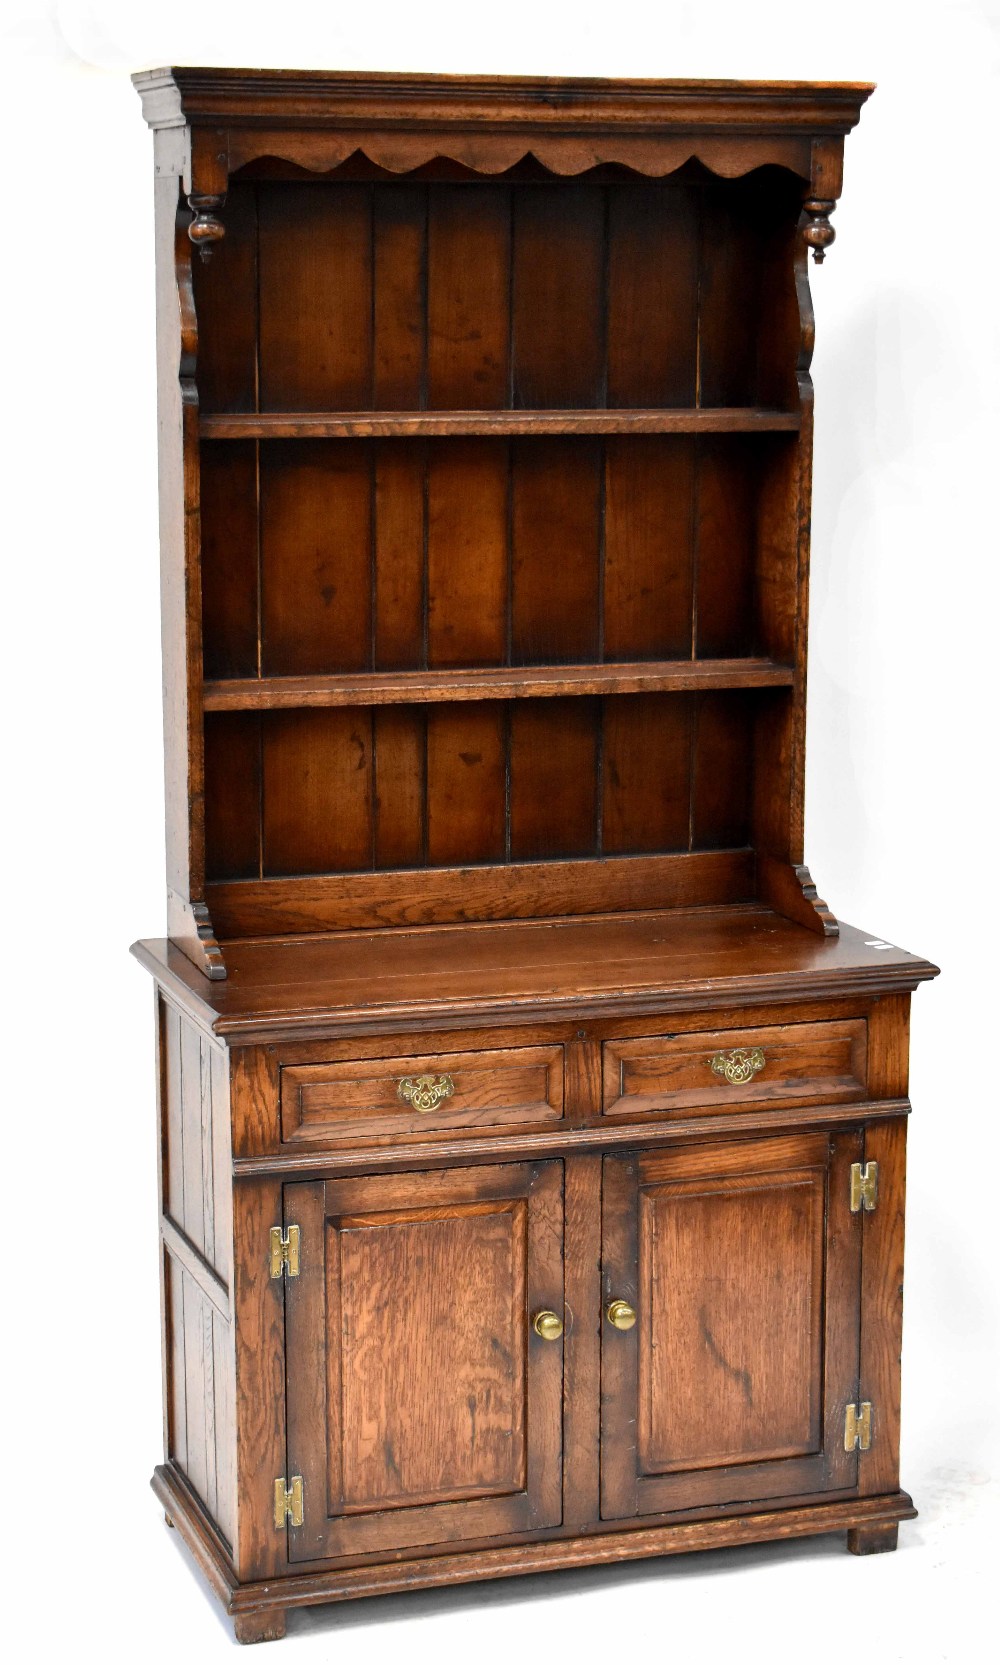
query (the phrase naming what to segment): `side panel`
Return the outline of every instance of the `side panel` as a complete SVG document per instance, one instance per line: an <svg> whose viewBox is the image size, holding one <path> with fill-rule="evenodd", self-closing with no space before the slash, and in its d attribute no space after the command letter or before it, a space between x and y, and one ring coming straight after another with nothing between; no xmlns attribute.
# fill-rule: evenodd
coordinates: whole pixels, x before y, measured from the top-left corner
<svg viewBox="0 0 1000 1665"><path fill-rule="evenodd" d="M231 1547L236 1533L234 1370L231 1315L232 1215L228 1065L227 1053L158 995L157 1012L160 1089L162 1180L161 1248L163 1277L165 1430L166 1454L184 1473Z"/></svg>

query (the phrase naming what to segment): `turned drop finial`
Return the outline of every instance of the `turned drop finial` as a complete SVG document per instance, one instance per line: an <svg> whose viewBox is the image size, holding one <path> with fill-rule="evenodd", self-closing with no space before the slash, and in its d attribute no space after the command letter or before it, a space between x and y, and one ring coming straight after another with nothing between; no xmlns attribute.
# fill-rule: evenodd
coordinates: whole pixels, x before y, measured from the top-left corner
<svg viewBox="0 0 1000 1665"><path fill-rule="evenodd" d="M195 193L188 195L188 203L194 216L188 228L188 235L191 242L199 252L203 261L210 260L213 246L225 236L225 228L215 211L221 207L225 199L222 195L210 195Z"/></svg>
<svg viewBox="0 0 1000 1665"><path fill-rule="evenodd" d="M836 230L830 223L829 217L836 205L835 200L829 199L809 198L803 204L805 212L811 217L803 229L803 236L808 246L812 248L815 262L820 264L824 260L826 251L836 238Z"/></svg>

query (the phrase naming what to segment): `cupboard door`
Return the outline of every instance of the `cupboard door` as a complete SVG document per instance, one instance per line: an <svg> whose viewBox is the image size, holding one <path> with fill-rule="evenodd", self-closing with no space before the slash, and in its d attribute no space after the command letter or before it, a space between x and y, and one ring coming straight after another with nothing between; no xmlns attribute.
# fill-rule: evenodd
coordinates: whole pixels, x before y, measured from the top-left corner
<svg viewBox="0 0 1000 1665"><path fill-rule="evenodd" d="M858 1398L861 1216L850 1214L850 1164L861 1155L861 1134L803 1135L606 1158L603 1211L601 1492L603 1518L617 1518L855 1488L858 1454L844 1450L845 1407ZM607 1313L615 1300L627 1302L637 1314L633 1328L615 1329Z"/></svg>
<svg viewBox="0 0 1000 1665"><path fill-rule="evenodd" d="M285 1221L300 1227L300 1273L286 1282L288 1473L303 1478L304 1524L289 1527L289 1558L294 1562L478 1538L558 1524L561 1520L562 1340L543 1340L532 1320L543 1309L563 1313L562 1164L552 1161L293 1184L284 1190Z"/></svg>

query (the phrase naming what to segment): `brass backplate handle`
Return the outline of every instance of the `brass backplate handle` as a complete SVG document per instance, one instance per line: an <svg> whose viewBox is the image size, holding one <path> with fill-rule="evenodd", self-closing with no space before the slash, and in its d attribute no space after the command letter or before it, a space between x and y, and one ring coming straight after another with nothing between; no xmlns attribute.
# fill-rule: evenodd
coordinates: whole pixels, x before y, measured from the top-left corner
<svg viewBox="0 0 1000 1665"><path fill-rule="evenodd" d="M412 1078L408 1077L400 1080L398 1084L398 1097L411 1105L414 1110L423 1113L433 1111L445 1100L454 1095L456 1089L452 1077L448 1074L437 1075L429 1074L422 1074Z"/></svg>
<svg viewBox="0 0 1000 1665"><path fill-rule="evenodd" d="M610 1324L617 1329L623 1331L629 1330L636 1324L637 1316L634 1306L622 1299L616 1299L611 1302L607 1309L607 1317Z"/></svg>
<svg viewBox="0 0 1000 1665"><path fill-rule="evenodd" d="M749 1048L737 1047L728 1052L717 1053L709 1060L712 1071L734 1086L744 1085L751 1081L765 1066L764 1050L758 1047Z"/></svg>
<svg viewBox="0 0 1000 1665"><path fill-rule="evenodd" d="M564 1326L563 1321L558 1314L550 1310L543 1310L536 1313L532 1321L532 1327L542 1340L549 1341L557 1340L563 1335Z"/></svg>

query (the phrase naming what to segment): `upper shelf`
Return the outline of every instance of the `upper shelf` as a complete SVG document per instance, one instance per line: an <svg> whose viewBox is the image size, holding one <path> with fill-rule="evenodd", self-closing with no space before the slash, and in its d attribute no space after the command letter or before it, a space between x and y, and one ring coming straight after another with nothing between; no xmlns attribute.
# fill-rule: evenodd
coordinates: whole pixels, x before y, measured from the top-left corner
<svg viewBox="0 0 1000 1665"><path fill-rule="evenodd" d="M565 695L711 690L791 686L796 678L793 668L765 658L699 660L409 671L389 671L331 675L268 677L207 681L204 686L204 708L208 711L236 711L549 697Z"/></svg>
<svg viewBox="0 0 1000 1665"><path fill-rule="evenodd" d="M203 439L334 438L475 435L731 433L768 431L797 432L801 425L800 412L753 407L690 407L669 409L465 410L245 413L203 413L199 422Z"/></svg>

